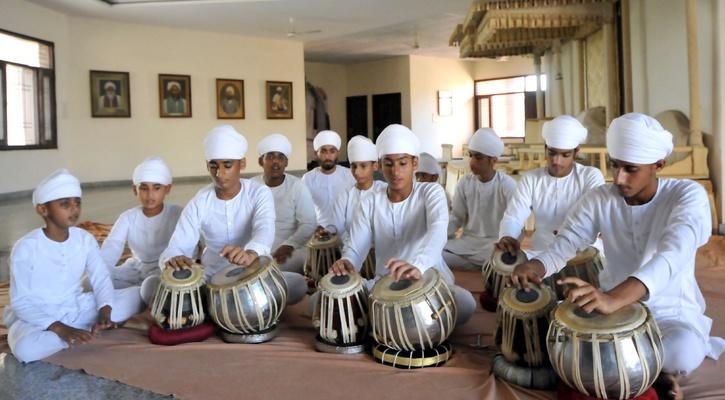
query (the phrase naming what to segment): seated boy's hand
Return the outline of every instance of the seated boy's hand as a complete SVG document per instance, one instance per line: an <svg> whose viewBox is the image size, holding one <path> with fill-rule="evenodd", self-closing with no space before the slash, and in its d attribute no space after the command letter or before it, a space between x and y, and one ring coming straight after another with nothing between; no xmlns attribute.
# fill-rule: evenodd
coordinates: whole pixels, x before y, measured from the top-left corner
<svg viewBox="0 0 725 400"><path fill-rule="evenodd" d="M99 310L98 314L97 321L93 327L91 332L95 333L99 331L104 330L116 328L117 325L111 320L111 312L112 308L108 304Z"/></svg>
<svg viewBox="0 0 725 400"><path fill-rule="evenodd" d="M510 278L512 286L528 291L531 285L534 284L539 287L543 285L542 280L545 273L545 267L538 259L533 259L529 261L516 266Z"/></svg>
<svg viewBox="0 0 725 400"><path fill-rule="evenodd" d="M321 226L318 226L315 231L314 237L319 240L322 239L327 239L331 236L335 234L335 232L333 232L329 231Z"/></svg>
<svg viewBox="0 0 725 400"><path fill-rule="evenodd" d="M82 344L90 343L93 339L93 334L88 331L71 327L60 322L56 321L48 327L48 330L56 334L71 347Z"/></svg>
<svg viewBox="0 0 725 400"><path fill-rule="evenodd" d="M342 276L351 273L356 272L352 264L349 260L345 259L340 259L335 261L331 267L331 271L337 276Z"/></svg>
<svg viewBox="0 0 725 400"><path fill-rule="evenodd" d="M257 253L251 250L244 250L238 246L227 245L221 250L220 256L225 258L231 263L237 265L248 266L252 264L258 257Z"/></svg>
<svg viewBox="0 0 725 400"><path fill-rule="evenodd" d="M289 258L290 258L294 250L292 246L287 245L283 245L278 247L272 255L276 262L280 264L285 262Z"/></svg>
<svg viewBox="0 0 725 400"><path fill-rule="evenodd" d="M177 269L183 269L188 268L194 265L194 261L190 258L182 255L180 256L176 256L171 258L166 262L166 266L170 268Z"/></svg>
<svg viewBox="0 0 725 400"><path fill-rule="evenodd" d="M510 254L515 256L518 252L520 248L520 242L514 238L507 236L500 239L495 245L496 249L507 252Z"/></svg>
<svg viewBox="0 0 725 400"><path fill-rule="evenodd" d="M385 267L389 269L389 273L392 274L396 282L402 279L420 280L422 277L421 271L415 266L411 264L404 260L394 259L394 258L389 260L385 263Z"/></svg>

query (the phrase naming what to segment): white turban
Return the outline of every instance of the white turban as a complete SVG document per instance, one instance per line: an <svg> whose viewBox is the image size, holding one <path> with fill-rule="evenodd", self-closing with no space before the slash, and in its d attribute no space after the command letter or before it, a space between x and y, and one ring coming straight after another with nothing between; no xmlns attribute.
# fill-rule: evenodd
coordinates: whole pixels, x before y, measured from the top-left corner
<svg viewBox="0 0 725 400"><path fill-rule="evenodd" d="M267 136L260 141L257 147L258 156L262 156L267 153L272 152L278 152L284 154L288 158L291 156L292 146L290 142L284 135L278 133L274 133Z"/></svg>
<svg viewBox="0 0 725 400"><path fill-rule="evenodd" d="M377 152L380 159L389 154L408 154L414 156L418 156L420 146L420 142L417 136L408 128L402 125L396 124L391 124L382 131L377 140L376 145Z"/></svg>
<svg viewBox="0 0 725 400"><path fill-rule="evenodd" d="M341 144L341 138L337 132L330 130L323 130L318 133L315 137L313 141L313 145L314 151L318 151L321 147L326 145L330 145L334 146L338 150L340 150Z"/></svg>
<svg viewBox="0 0 725 400"><path fill-rule="evenodd" d="M116 85L112 82L111 81L107 81L104 85L104 89L106 90L110 87L111 87L115 90L116 89Z"/></svg>
<svg viewBox="0 0 725 400"><path fill-rule="evenodd" d="M172 174L166 163L159 157L148 157L133 170L132 180L134 185L138 185L143 182L152 183L157 183L163 185L168 185L172 183Z"/></svg>
<svg viewBox="0 0 725 400"><path fill-rule="evenodd" d="M176 86L177 88L181 89L181 85L176 81L169 81L167 84L166 89L167 87L167 91L170 91L172 86Z"/></svg>
<svg viewBox="0 0 725 400"><path fill-rule="evenodd" d="M204 140L204 147L206 160L236 160L244 158L248 147L246 139L230 125L221 125L214 128L209 132Z"/></svg>
<svg viewBox="0 0 725 400"><path fill-rule="evenodd" d="M69 173L68 169L61 169L54 172L42 181L33 192L32 197L32 202L34 206L47 203L54 200L66 198L81 197L82 193L79 180Z"/></svg>
<svg viewBox="0 0 725 400"><path fill-rule="evenodd" d="M629 113L613 120L609 126L606 135L606 145L610 158L636 164L652 164L667 157L673 150L672 134L663 128L657 120L649 116L638 113Z"/></svg>
<svg viewBox="0 0 725 400"><path fill-rule="evenodd" d="M499 157L503 154L504 148L504 144L496 132L490 128L479 128L474 134L469 141L468 147L469 149L491 157Z"/></svg>
<svg viewBox="0 0 725 400"><path fill-rule="evenodd" d="M352 162L377 161L378 159L375 144L369 138L358 135L354 136L348 143L347 148L348 161Z"/></svg>
<svg viewBox="0 0 725 400"><path fill-rule="evenodd" d="M422 152L424 153L420 153L418 167L416 172L426 173L432 175L441 175L442 171L439 164L438 160L428 153Z"/></svg>
<svg viewBox="0 0 725 400"><path fill-rule="evenodd" d="M567 115L563 115L544 123L542 129L542 135L547 146L557 149L565 150L570 149L574 149L586 141L587 135L587 129L574 117Z"/></svg>

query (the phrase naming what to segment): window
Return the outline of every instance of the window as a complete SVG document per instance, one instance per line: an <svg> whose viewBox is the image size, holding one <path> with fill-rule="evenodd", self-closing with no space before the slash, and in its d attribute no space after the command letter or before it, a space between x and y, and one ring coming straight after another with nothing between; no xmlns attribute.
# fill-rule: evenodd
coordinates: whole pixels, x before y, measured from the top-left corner
<svg viewBox="0 0 725 400"><path fill-rule="evenodd" d="M491 127L502 137L509 138L523 138L525 134L525 119L536 117L536 75L530 75L475 81L475 102L476 128ZM541 74L542 91L546 91L546 75Z"/></svg>
<svg viewBox="0 0 725 400"><path fill-rule="evenodd" d="M0 30L0 150L57 148L56 129L54 61L54 47L52 43Z"/></svg>

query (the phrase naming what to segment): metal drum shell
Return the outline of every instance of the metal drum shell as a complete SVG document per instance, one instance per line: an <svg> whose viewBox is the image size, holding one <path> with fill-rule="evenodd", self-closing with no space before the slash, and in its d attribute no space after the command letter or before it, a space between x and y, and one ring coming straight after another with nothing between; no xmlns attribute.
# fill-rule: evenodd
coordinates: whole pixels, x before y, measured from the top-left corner
<svg viewBox="0 0 725 400"><path fill-rule="evenodd" d="M451 291L437 270L430 268L424 274L421 280L425 280L420 289L414 293L396 300L385 299L378 295L378 285L389 285L393 279L389 275L380 279L373 289L369 302L371 335L377 342L394 349L410 351L433 348L442 344L449 336L455 325L457 317L457 310L455 300Z"/></svg>
<svg viewBox="0 0 725 400"><path fill-rule="evenodd" d="M208 293L208 311L212 318L218 326L231 333L242 334L251 334L265 331L274 327L286 305L287 295L286 283L279 269L272 259L265 257L260 257L257 262L261 263L259 270L251 276L234 283L217 285L213 283L214 276L207 285ZM232 265L217 272L217 274L224 274L239 266Z"/></svg>
<svg viewBox="0 0 725 400"><path fill-rule="evenodd" d="M612 399L627 399L641 395L652 385L661 372L663 359L663 351L660 331L650 311L643 304L635 303L643 308L646 315L643 323L632 329L620 329L607 333L600 329L587 332L575 330L563 323L557 316L559 309L556 310L547 335L547 346L551 363L558 376L568 385L589 396ZM558 306L568 307L571 303L565 302Z"/></svg>

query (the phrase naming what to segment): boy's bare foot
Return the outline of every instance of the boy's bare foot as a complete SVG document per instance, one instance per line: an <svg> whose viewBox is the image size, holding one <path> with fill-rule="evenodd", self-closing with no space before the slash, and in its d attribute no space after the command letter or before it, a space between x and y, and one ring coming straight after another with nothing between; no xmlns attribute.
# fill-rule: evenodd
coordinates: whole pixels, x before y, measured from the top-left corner
<svg viewBox="0 0 725 400"><path fill-rule="evenodd" d="M657 393L660 400L684 400L684 395L678 382L679 378L678 376L671 374L662 372L653 385L653 387Z"/></svg>

